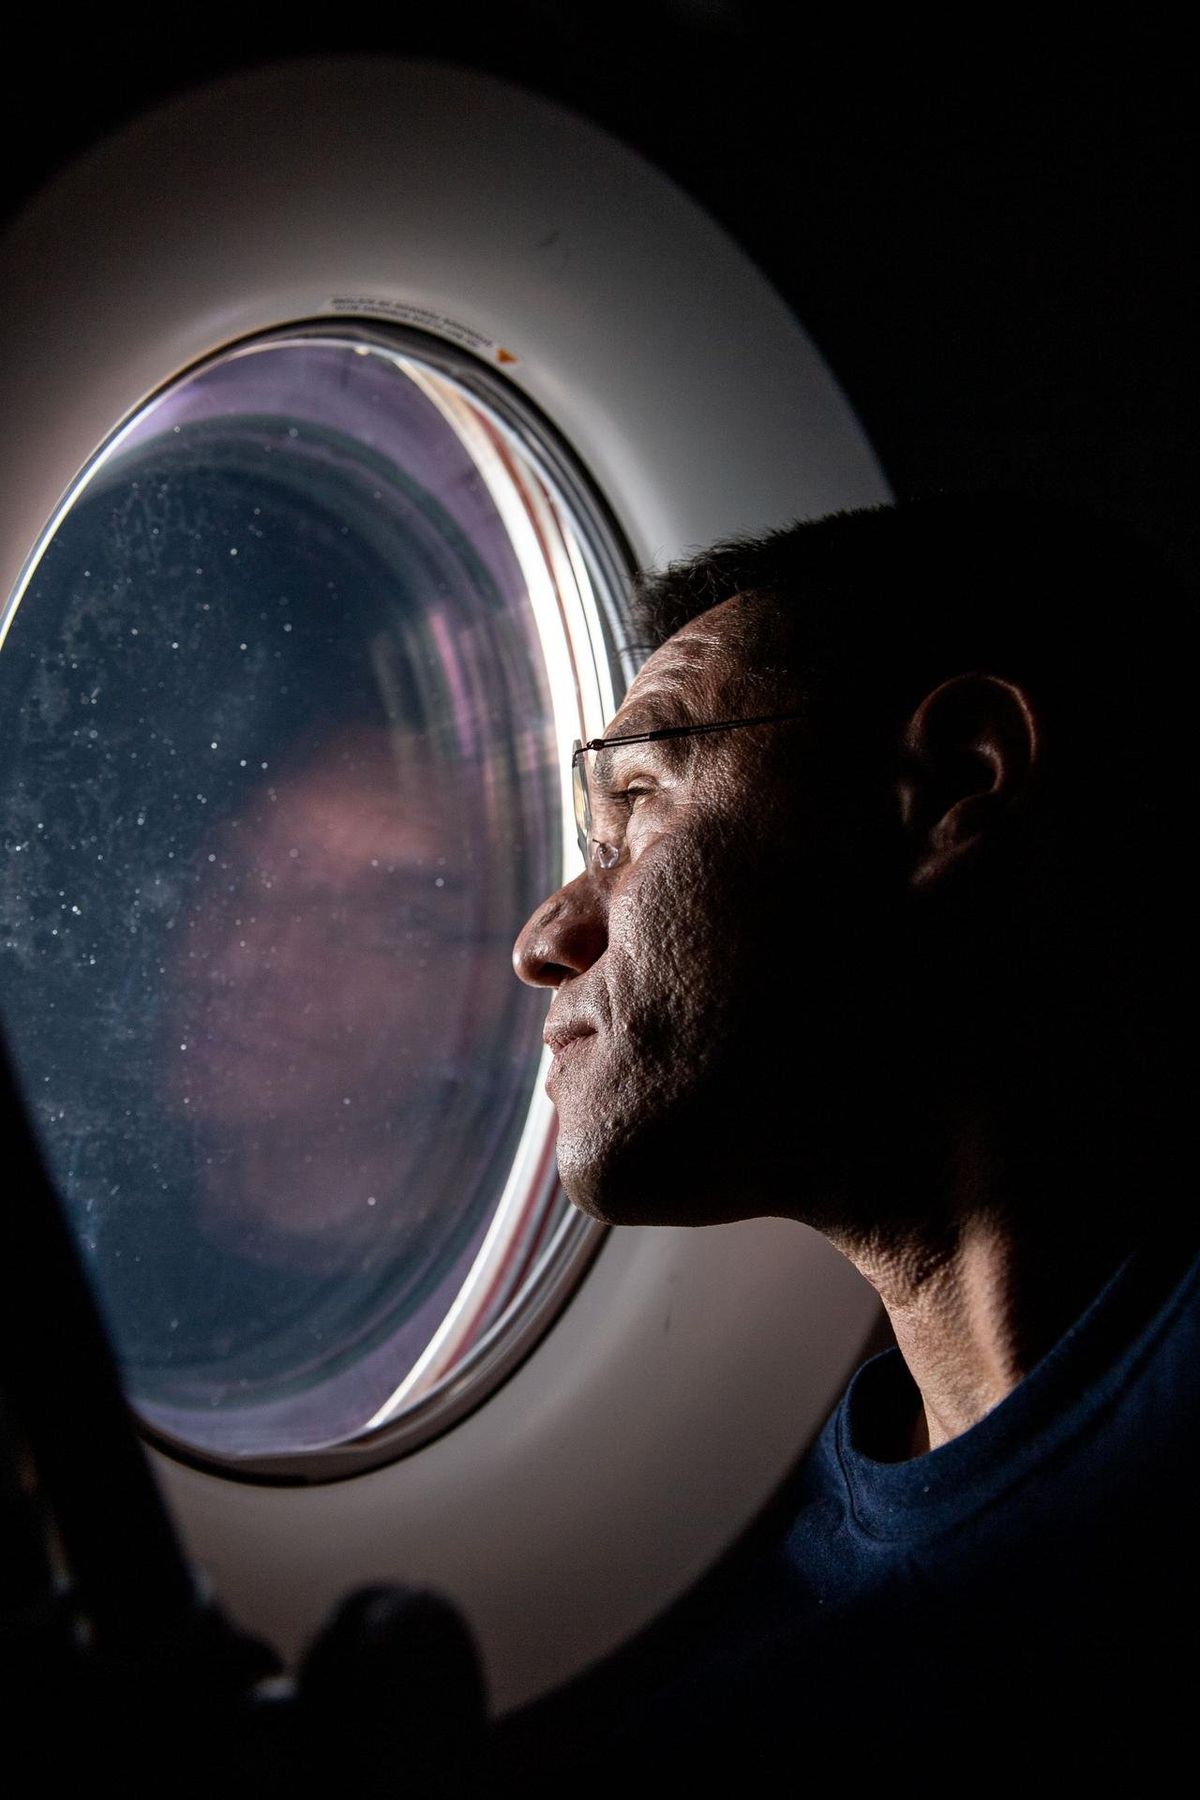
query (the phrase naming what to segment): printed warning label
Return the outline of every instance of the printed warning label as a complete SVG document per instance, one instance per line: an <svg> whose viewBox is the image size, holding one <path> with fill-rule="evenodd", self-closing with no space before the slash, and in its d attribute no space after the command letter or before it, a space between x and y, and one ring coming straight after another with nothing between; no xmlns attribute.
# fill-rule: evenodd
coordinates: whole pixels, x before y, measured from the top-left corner
<svg viewBox="0 0 1200 1800"><path fill-rule="evenodd" d="M424 330L456 344L489 361L502 366L510 366L519 362L519 357L505 346L444 313L396 300L366 295L339 295L331 298L325 310L339 315L378 318Z"/></svg>

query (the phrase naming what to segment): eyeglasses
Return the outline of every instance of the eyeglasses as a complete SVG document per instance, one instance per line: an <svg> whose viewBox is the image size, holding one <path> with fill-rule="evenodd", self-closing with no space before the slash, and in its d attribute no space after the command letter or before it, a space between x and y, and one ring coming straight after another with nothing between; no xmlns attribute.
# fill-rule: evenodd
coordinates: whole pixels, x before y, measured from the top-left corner
<svg viewBox="0 0 1200 1800"><path fill-rule="evenodd" d="M587 762L587 753L619 745L665 740L791 720L803 716L799 709L742 719L702 724L666 727L648 732L574 743L571 764L575 819L580 850L587 867L594 861L602 869L611 869L620 857L620 846L592 841L592 811ZM594 845L589 856L589 844Z"/></svg>

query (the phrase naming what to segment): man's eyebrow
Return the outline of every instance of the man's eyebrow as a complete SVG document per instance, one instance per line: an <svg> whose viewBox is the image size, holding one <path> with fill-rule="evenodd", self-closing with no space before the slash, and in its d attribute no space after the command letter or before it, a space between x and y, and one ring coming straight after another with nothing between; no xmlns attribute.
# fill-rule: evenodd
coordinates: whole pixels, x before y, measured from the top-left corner
<svg viewBox="0 0 1200 1800"><path fill-rule="evenodd" d="M692 723L691 717L679 702L668 696L663 695L641 700L634 704L621 719L619 726L604 735L613 740Z"/></svg>
<svg viewBox="0 0 1200 1800"><path fill-rule="evenodd" d="M610 788L613 782L615 759L622 750L622 740L690 722L668 709L655 707L653 711L640 708L633 710L621 721L620 729L605 740L606 747L596 752L592 770L593 779L599 789ZM646 746L672 765L678 762L686 755L685 743L669 739ZM643 748L639 745L630 748Z"/></svg>

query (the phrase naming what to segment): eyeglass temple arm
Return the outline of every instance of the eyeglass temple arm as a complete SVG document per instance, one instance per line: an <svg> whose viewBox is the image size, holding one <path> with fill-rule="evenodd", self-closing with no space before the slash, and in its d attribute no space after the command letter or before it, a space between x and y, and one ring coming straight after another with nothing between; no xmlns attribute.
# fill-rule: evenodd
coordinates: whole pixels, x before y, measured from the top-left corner
<svg viewBox="0 0 1200 1800"><path fill-rule="evenodd" d="M707 724L664 727L645 733L624 735L610 738L597 738L580 744L573 754L573 762L584 752L597 750L619 744L646 742L690 735L695 735L773 722L781 722L801 716L801 711L793 709L789 711L734 720L712 722Z"/></svg>

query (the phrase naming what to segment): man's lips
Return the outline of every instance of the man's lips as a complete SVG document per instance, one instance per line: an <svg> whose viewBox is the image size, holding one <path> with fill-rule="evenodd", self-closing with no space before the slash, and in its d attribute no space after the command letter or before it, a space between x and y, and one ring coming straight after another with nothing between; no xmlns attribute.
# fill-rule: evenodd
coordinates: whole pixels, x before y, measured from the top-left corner
<svg viewBox="0 0 1200 1800"><path fill-rule="evenodd" d="M556 1079L562 1071L572 1063L578 1047L596 1035L595 1027L581 1021L548 1023L543 1034L544 1042L554 1055L544 1085L547 1093L557 1106Z"/></svg>
<svg viewBox="0 0 1200 1800"><path fill-rule="evenodd" d="M547 1023L543 1033L543 1041L556 1057L571 1043L595 1034L595 1027L583 1021L568 1021L562 1022Z"/></svg>

